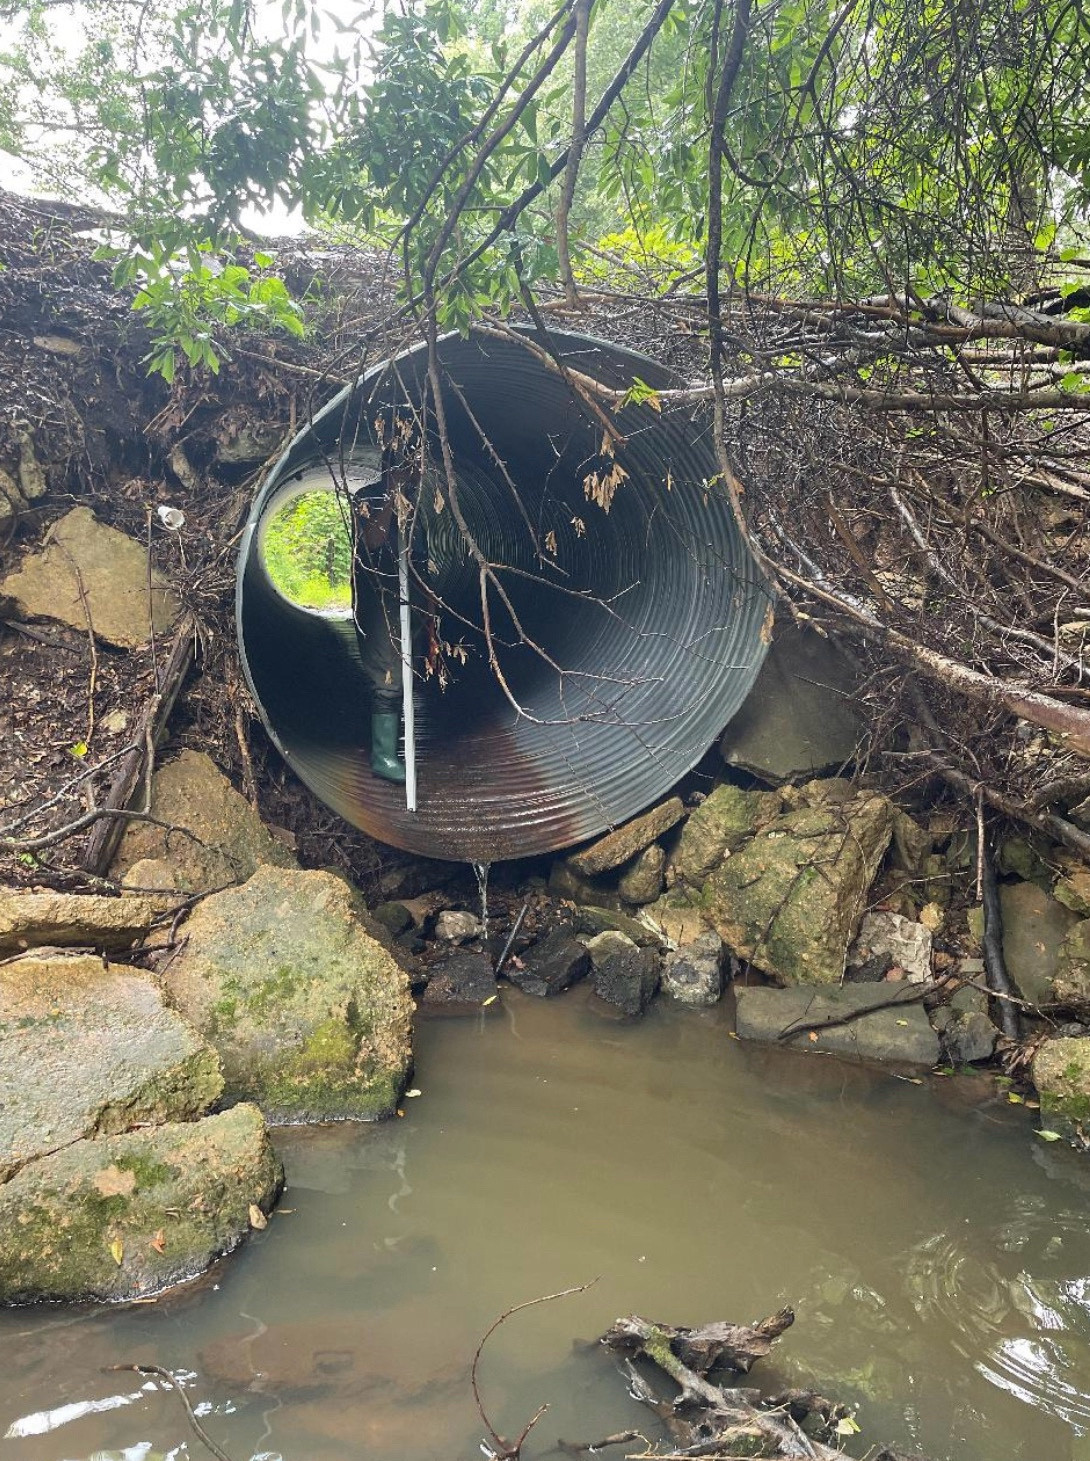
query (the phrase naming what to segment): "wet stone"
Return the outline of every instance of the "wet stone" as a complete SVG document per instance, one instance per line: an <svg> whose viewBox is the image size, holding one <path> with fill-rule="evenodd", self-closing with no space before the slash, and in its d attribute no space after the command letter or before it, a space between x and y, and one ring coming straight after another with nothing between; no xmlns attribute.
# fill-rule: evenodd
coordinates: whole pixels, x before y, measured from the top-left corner
<svg viewBox="0 0 1090 1461"><path fill-rule="evenodd" d="M963 1013L954 1012L942 1032L942 1041L948 1061L956 1066L990 1059L994 1052L998 1031L987 1015L978 1011L971 1011Z"/></svg>
<svg viewBox="0 0 1090 1461"><path fill-rule="evenodd" d="M561 929L556 929L522 955L523 969L518 969L509 965L506 972L507 978L525 993L546 997L560 993L585 976L590 969L591 957L586 946Z"/></svg>
<svg viewBox="0 0 1090 1461"><path fill-rule="evenodd" d="M576 909L574 921L575 932L590 938L607 931L615 931L623 934L639 947L662 947L663 941L661 935L632 916L609 909L593 906L587 906Z"/></svg>
<svg viewBox="0 0 1090 1461"><path fill-rule="evenodd" d="M451 1013L475 1011L497 995L498 989L490 956L482 952L458 952L434 966L423 997L423 1005L441 1007Z"/></svg>
<svg viewBox="0 0 1090 1461"><path fill-rule="evenodd" d="M685 814L685 808L680 798L675 796L566 859L570 868L583 877L593 877L622 866L682 820Z"/></svg>
<svg viewBox="0 0 1090 1461"><path fill-rule="evenodd" d="M722 940L715 931L708 931L690 943L667 954L663 963L662 982L663 992L678 1002L692 1006L714 1005L721 998L724 981L724 948Z"/></svg>
<svg viewBox="0 0 1090 1461"><path fill-rule="evenodd" d="M636 905L644 905L654 902L663 891L666 856L664 849L656 843L642 851L624 871L618 881L618 891L624 902Z"/></svg>
<svg viewBox="0 0 1090 1461"><path fill-rule="evenodd" d="M656 993L660 980L658 954L652 949L638 947L622 934L609 930L591 939L587 945L593 966L593 985L596 996L629 1016L636 1016L642 1013Z"/></svg>
<svg viewBox="0 0 1090 1461"><path fill-rule="evenodd" d="M939 1041L918 998L903 997L891 1006L887 1002L896 997L889 985L860 984L821 989L801 987L782 989L759 987L742 988L737 991L737 1034L743 1039L779 1044L816 1053L848 1054L859 1058L901 1064L933 1066L940 1056Z"/></svg>

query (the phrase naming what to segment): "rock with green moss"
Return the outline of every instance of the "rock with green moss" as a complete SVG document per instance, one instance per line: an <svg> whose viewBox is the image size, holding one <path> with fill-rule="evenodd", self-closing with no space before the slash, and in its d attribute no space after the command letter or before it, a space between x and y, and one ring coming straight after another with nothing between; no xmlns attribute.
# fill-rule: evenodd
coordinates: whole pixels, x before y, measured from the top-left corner
<svg viewBox="0 0 1090 1461"><path fill-rule="evenodd" d="M1044 1041L1033 1060L1032 1073L1041 1102L1041 1126L1043 1130L1055 1131L1081 1146L1090 1146L1090 1038L1060 1038Z"/></svg>
<svg viewBox="0 0 1090 1461"><path fill-rule="evenodd" d="M75 1144L31 1162L0 1188L0 1303L130 1299L150 1294L203 1272L220 1255L233 1249L251 1228L251 1209L270 1212L283 1185L283 1169L271 1146L260 1111L244 1103L220 1115Z"/></svg>
<svg viewBox="0 0 1090 1461"><path fill-rule="evenodd" d="M823 796L788 811L767 824L712 872L698 895L702 913L732 951L788 984L837 984L843 976L847 951L858 931L868 892L891 836L893 807L884 796L863 792L842 801Z"/></svg>
<svg viewBox="0 0 1090 1461"><path fill-rule="evenodd" d="M101 959L88 955L23 956L0 965L0 1181L6 1180L25 1163L84 1137L118 1133L138 1124L185 1121L205 1113L219 1097L224 1086L217 1055L177 1013L166 1006L160 989L148 976L117 967L105 967Z"/></svg>
<svg viewBox="0 0 1090 1461"><path fill-rule="evenodd" d="M1081 917L1090 917L1090 869L1080 866L1068 866L1063 874L1056 882L1053 890L1055 898L1066 907Z"/></svg>
<svg viewBox="0 0 1090 1461"><path fill-rule="evenodd" d="M364 908L357 896L337 875L264 866L242 885L203 900L185 925L186 947L163 975L170 1000L220 1052L229 1097L256 1101L271 1122L377 1119L393 1113L411 1068L409 980L386 949L367 931Z"/></svg>
<svg viewBox="0 0 1090 1461"><path fill-rule="evenodd" d="M725 783L715 788L690 816L681 833L670 863L669 881L692 887L700 887L711 871L779 813L781 805L780 793L747 790Z"/></svg>
<svg viewBox="0 0 1090 1461"><path fill-rule="evenodd" d="M252 807L205 753L187 750L161 767L153 777L150 809L155 818L170 827L135 821L126 828L111 870L114 876L127 879L135 866L148 860L169 865L175 887L188 891L204 891L247 880L261 865L296 867L294 855L267 830Z"/></svg>
<svg viewBox="0 0 1090 1461"><path fill-rule="evenodd" d="M1082 920L1070 928L1057 954L1051 996L1056 1001L1073 1007L1081 1013L1090 1012L1090 920Z"/></svg>

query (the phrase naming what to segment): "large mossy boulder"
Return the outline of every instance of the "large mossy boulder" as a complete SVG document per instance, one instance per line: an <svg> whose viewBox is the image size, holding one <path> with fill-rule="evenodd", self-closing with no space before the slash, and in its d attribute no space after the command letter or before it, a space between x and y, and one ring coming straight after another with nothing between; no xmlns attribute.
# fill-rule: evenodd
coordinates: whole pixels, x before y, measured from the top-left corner
<svg viewBox="0 0 1090 1461"><path fill-rule="evenodd" d="M122 838L111 871L115 877L127 879L136 865L149 862L170 865L173 886L185 891L200 892L246 881L261 866L296 867L296 860L288 849L271 836L253 809L205 753L187 750L161 767L153 777L150 811L165 827L146 822L130 822Z"/></svg>
<svg viewBox="0 0 1090 1461"><path fill-rule="evenodd" d="M187 1121L209 1110L223 1090L218 1056L176 1012L166 1007L160 989L148 976L113 967L90 955L41 957L28 954L0 965L0 1183L30 1161L86 1137L122 1132L138 1124Z"/></svg>
<svg viewBox="0 0 1090 1461"><path fill-rule="evenodd" d="M254 1210L270 1211L283 1185L283 1169L271 1146L261 1112L245 1103L217 1116L94 1140L83 1140L28 1164L0 1189L0 1303L130 1299L152 1293L202 1272L216 1257L233 1249L250 1229Z"/></svg>
<svg viewBox="0 0 1090 1461"><path fill-rule="evenodd" d="M1039 1094L1042 1129L1057 1132L1082 1147L1090 1147L1090 1038L1059 1038L1046 1040L1038 1050L1033 1060L1032 1075Z"/></svg>
<svg viewBox="0 0 1090 1461"><path fill-rule="evenodd" d="M695 887L702 886L709 873L762 827L774 820L781 810L781 796L774 792L750 791L725 783L714 789L691 815L683 828L670 864L669 881Z"/></svg>
<svg viewBox="0 0 1090 1461"><path fill-rule="evenodd" d="M411 1068L409 979L367 928L360 898L333 873L264 867L243 885L204 899L185 925L186 948L163 974L169 998L220 1053L229 1097L257 1101L271 1122L376 1119L392 1114Z"/></svg>
<svg viewBox="0 0 1090 1461"><path fill-rule="evenodd" d="M714 867L694 898L706 922L718 932L729 949L786 984L838 984L844 974L847 951L858 931L868 891L891 838L894 808L886 797L865 791L841 797L842 786L817 782L801 792L801 804L770 820Z"/></svg>

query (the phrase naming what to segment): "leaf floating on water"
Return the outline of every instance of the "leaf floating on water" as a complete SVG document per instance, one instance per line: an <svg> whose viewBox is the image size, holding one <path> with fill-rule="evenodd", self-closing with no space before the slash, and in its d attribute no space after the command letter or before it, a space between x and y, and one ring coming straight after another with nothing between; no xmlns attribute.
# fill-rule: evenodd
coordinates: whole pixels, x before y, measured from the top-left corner
<svg viewBox="0 0 1090 1461"><path fill-rule="evenodd" d="M819 1037L816 1031L811 1030L808 1035L809 1042L817 1042Z"/></svg>
<svg viewBox="0 0 1090 1461"><path fill-rule="evenodd" d="M409 1089L405 1093L406 1098L413 1098L420 1097L422 1093L420 1089L416 1088Z"/></svg>
<svg viewBox="0 0 1090 1461"><path fill-rule="evenodd" d="M839 1436L849 1436L861 1433L861 1427L853 1417L849 1416L845 1416L838 1421L834 1432Z"/></svg>
<svg viewBox="0 0 1090 1461"><path fill-rule="evenodd" d="M124 1253L123 1243L121 1239L114 1239L109 1246L109 1250L114 1259L115 1263L120 1267L123 1261Z"/></svg>
<svg viewBox="0 0 1090 1461"><path fill-rule="evenodd" d="M163 1230L159 1229L151 1240L149 1246L153 1248L159 1255L163 1255L165 1251L165 1235Z"/></svg>
<svg viewBox="0 0 1090 1461"><path fill-rule="evenodd" d="M896 1024L900 1027L907 1027L909 1022L903 1019L897 1019Z"/></svg>
<svg viewBox="0 0 1090 1461"><path fill-rule="evenodd" d="M498 997L495 993L485 999L482 1003L482 1008L491 1005Z"/></svg>
<svg viewBox="0 0 1090 1461"><path fill-rule="evenodd" d="M1008 1101L1010 1104L1021 1105L1025 1105L1025 1098L1019 1094L1013 1091L1008 1091L1007 1096Z"/></svg>
<svg viewBox="0 0 1090 1461"><path fill-rule="evenodd" d="M1062 1133L1047 1129L1039 1129L1036 1133L1041 1139L1047 1142L1053 1142L1062 1140Z"/></svg>
<svg viewBox="0 0 1090 1461"><path fill-rule="evenodd" d="M252 1228L259 1231L265 1229L268 1224L268 1219L257 1204L249 1204L249 1221Z"/></svg>

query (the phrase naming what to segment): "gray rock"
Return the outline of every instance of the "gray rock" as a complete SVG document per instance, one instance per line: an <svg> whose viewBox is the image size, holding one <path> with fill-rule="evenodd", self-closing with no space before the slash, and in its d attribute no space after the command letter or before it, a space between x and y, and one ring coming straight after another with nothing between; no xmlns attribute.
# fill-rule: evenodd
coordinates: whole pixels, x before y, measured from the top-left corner
<svg viewBox="0 0 1090 1461"><path fill-rule="evenodd" d="M659 987L659 961L657 953L652 948L640 948L624 935L615 931L608 931L592 937L587 946L593 966L593 986L596 995L628 1016L636 1016L642 1013Z"/></svg>
<svg viewBox="0 0 1090 1461"><path fill-rule="evenodd" d="M725 782L713 790L690 816L682 831L670 862L668 881L694 887L702 886L709 873L721 864L725 856L742 846L761 827L773 821L782 809L779 793L746 791Z"/></svg>
<svg viewBox="0 0 1090 1461"><path fill-rule="evenodd" d="M613 881L605 878L588 878L578 873L571 865L569 859L563 858L552 862L546 890L553 898L579 905L621 909L622 900Z"/></svg>
<svg viewBox="0 0 1090 1461"><path fill-rule="evenodd" d="M993 1055L999 1031L986 1014L979 1011L957 1012L951 1008L951 1017L942 1031L942 1041L948 1060L955 1065L969 1064L990 1059Z"/></svg>
<svg viewBox="0 0 1090 1461"><path fill-rule="evenodd" d="M97 639L124 648L142 647L153 633L166 635L180 612L181 604L157 569L151 572L150 617L147 548L127 536L98 522L88 507L75 507L51 527L41 551L26 558L18 569L0 581L0 596L15 600L23 614L53 619L80 630L87 630L88 616Z"/></svg>
<svg viewBox="0 0 1090 1461"><path fill-rule="evenodd" d="M925 982L931 979L932 934L923 924L911 921L895 913L875 912L864 914L857 937L847 955L847 977L852 978L852 971L875 959L884 965L883 974L890 969L900 968L910 982Z"/></svg>
<svg viewBox="0 0 1090 1461"><path fill-rule="evenodd" d="M442 1007L449 1013L476 1012L497 996L498 990L490 955L482 952L457 952L433 967L423 998L424 1005L431 1007ZM498 1003L489 1007L498 1009Z"/></svg>
<svg viewBox="0 0 1090 1461"><path fill-rule="evenodd" d="M1041 1103L1041 1129L1057 1131L1082 1148L1090 1148L1090 1038L1055 1038L1044 1041L1033 1058L1032 1073Z"/></svg>
<svg viewBox="0 0 1090 1461"><path fill-rule="evenodd" d="M0 955L37 946L63 947L83 946L110 951L127 950L144 937L164 906L163 901L154 897L131 894L114 897L70 894L51 891L33 892L0 887Z"/></svg>
<svg viewBox="0 0 1090 1461"><path fill-rule="evenodd" d="M929 1022L916 990L888 985L859 984L820 989L748 987L737 989L737 1033L742 1039L781 1044L814 1052L845 1054L876 1061L931 1066L939 1060L939 1039ZM874 1008L893 998L900 1001L889 1008ZM789 1029L797 1032L786 1038L780 1038Z"/></svg>
<svg viewBox="0 0 1090 1461"><path fill-rule="evenodd" d="M862 725L853 699L857 678L850 662L831 640L794 625L783 625L778 632L754 686L741 710L731 721L721 740L721 752L727 763L775 783L836 768L854 759Z"/></svg>
<svg viewBox="0 0 1090 1461"><path fill-rule="evenodd" d="M243 1239L251 1227L251 1208L270 1211L283 1185L283 1173L258 1109L245 1103L217 1116L94 1140L83 1140L29 1164L0 1189L0 1302L10 1304L42 1301L119 1300L144 1296L197 1275Z"/></svg>
<svg viewBox="0 0 1090 1461"><path fill-rule="evenodd" d="M558 994L585 976L590 969L591 957L586 946L562 929L555 929L522 955L523 969L518 969L509 965L506 972L509 981L525 992L541 997Z"/></svg>
<svg viewBox="0 0 1090 1461"><path fill-rule="evenodd" d="M435 935L438 940L454 944L463 944L479 937L482 931L481 920L474 915L465 911L445 910L438 914L435 926Z"/></svg>
<svg viewBox="0 0 1090 1461"><path fill-rule="evenodd" d="M1000 885L999 891L1003 924L1003 949L1008 972L1023 997L1035 1003L1047 1002L1051 997L1051 986L1056 972L1060 948L1071 929L1078 921L1078 916L1063 906L1031 881Z"/></svg>
<svg viewBox="0 0 1090 1461"><path fill-rule="evenodd" d="M158 819L184 831L171 831L146 823L130 823L121 840L111 871L122 878L139 862L150 859L170 864L177 886L188 891L203 891L246 880L262 865L297 867L297 862L288 849L270 835L249 803L238 793L205 753L186 750L154 773L150 811Z"/></svg>
<svg viewBox="0 0 1090 1461"><path fill-rule="evenodd" d="M988 1015L988 994L982 989L967 984L958 988L951 997L949 1004L951 1009L958 1013L979 1013ZM961 973L966 976L971 972L964 967L972 961L963 960L959 967ZM982 966L979 975L980 980L984 980L983 964L980 960Z"/></svg>
<svg viewBox="0 0 1090 1461"><path fill-rule="evenodd" d="M722 995L724 980L724 946L718 934L709 930L691 943L667 954L663 962L662 979L663 992L681 1003L692 1006L714 1005Z"/></svg>
<svg viewBox="0 0 1090 1461"><path fill-rule="evenodd" d="M166 1007L160 990L150 977L116 967L106 968L100 958L87 955L42 957L30 954L0 965L0 1183L30 1160L84 1137L117 1133L139 1124L190 1120L210 1109L224 1088L217 1055L178 1014Z"/></svg>
<svg viewBox="0 0 1090 1461"><path fill-rule="evenodd" d="M1072 1006L1080 1013L1090 1012L1090 920L1084 920L1072 926L1058 952L1051 993L1055 1000Z"/></svg>
<svg viewBox="0 0 1090 1461"><path fill-rule="evenodd" d="M710 874L699 894L700 910L731 951L790 984L839 984L844 971L847 952L859 928L868 892L891 836L892 808L886 797L864 792L840 802L818 786L803 789L817 804L801 805L777 817Z"/></svg>
<svg viewBox="0 0 1090 1461"><path fill-rule="evenodd" d="M570 867L582 877L593 877L622 866L677 824L686 814L681 798L673 797L569 857L567 861Z"/></svg>
<svg viewBox="0 0 1090 1461"><path fill-rule="evenodd" d="M411 1066L410 1023L412 1008L406 975L365 927L363 904L340 878L325 872L262 867L244 884L204 899L185 923L186 945L163 974L170 1001L216 1048L222 1059L228 1096L257 1101L271 1122L380 1118L393 1113Z"/></svg>
<svg viewBox="0 0 1090 1461"><path fill-rule="evenodd" d="M656 843L642 851L625 869L618 880L617 890L624 902L635 905L644 905L654 902L663 891L666 854L663 848Z"/></svg>

